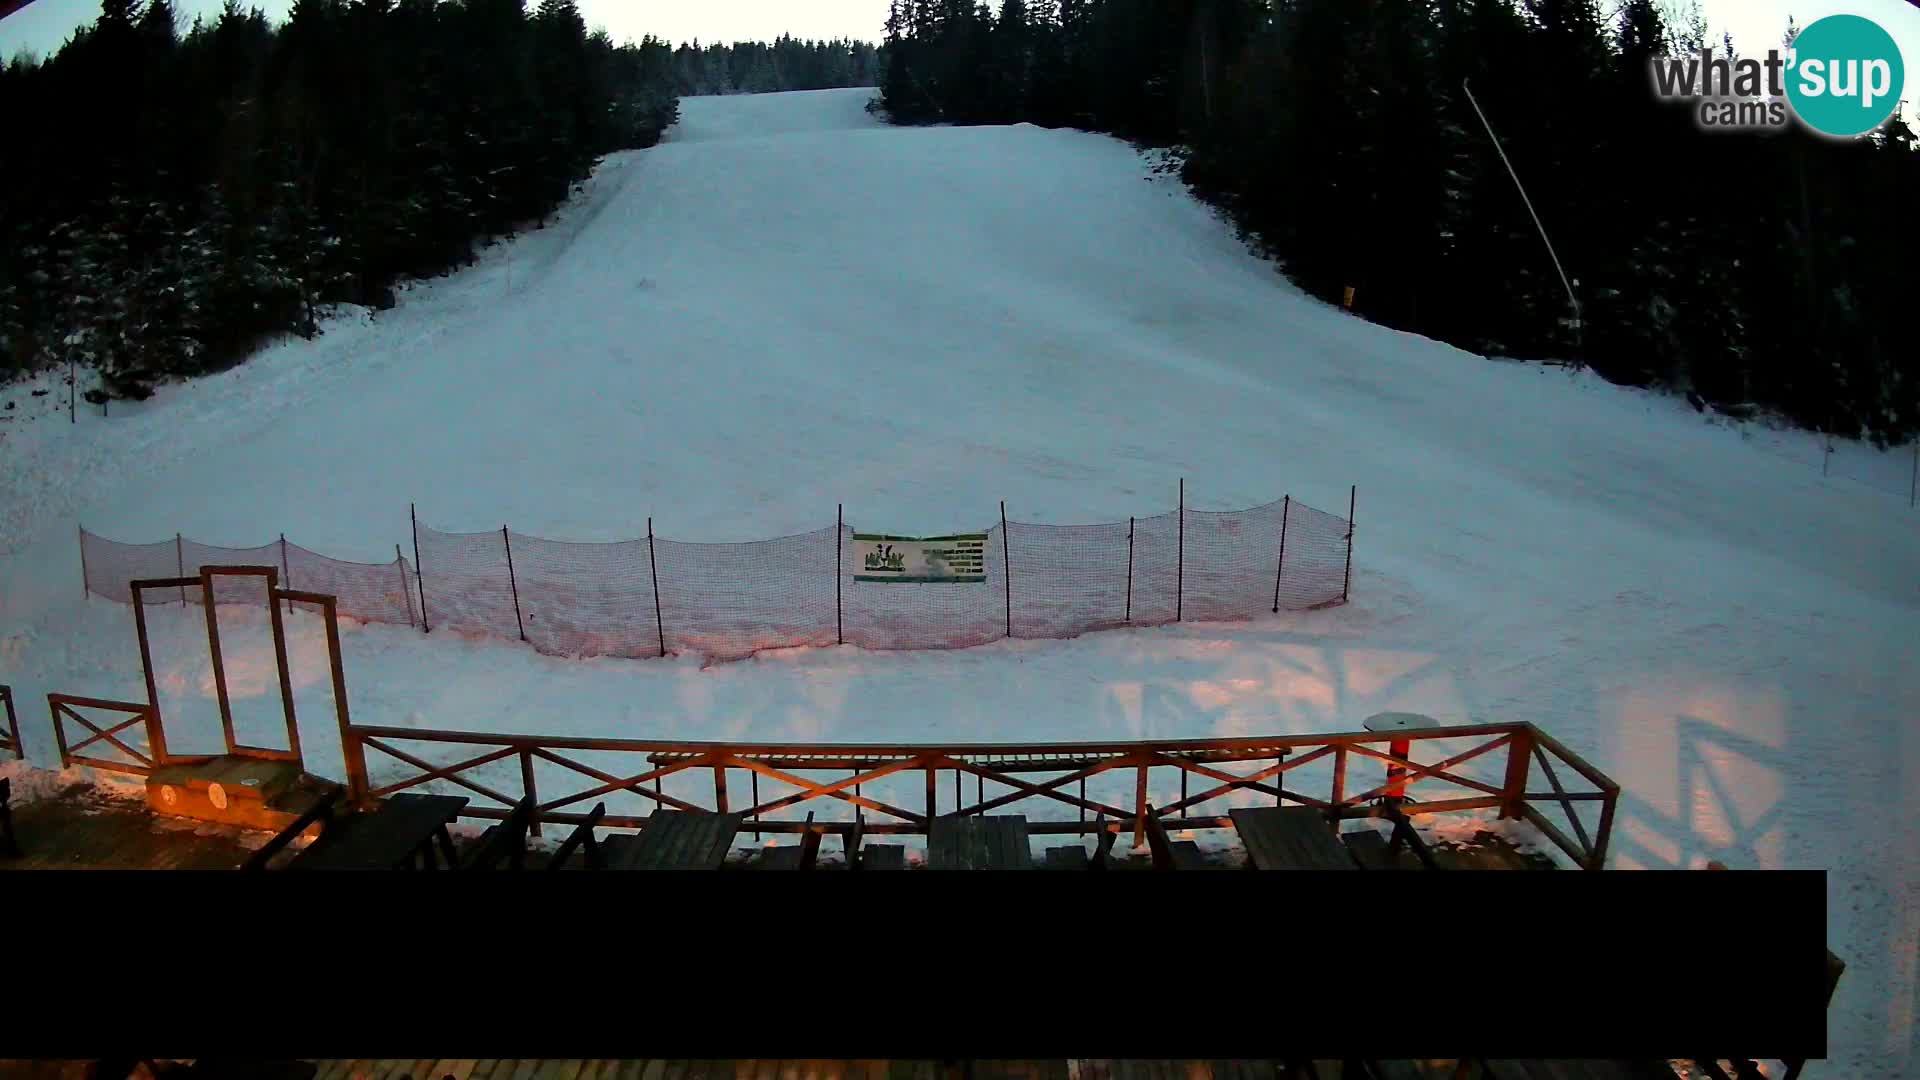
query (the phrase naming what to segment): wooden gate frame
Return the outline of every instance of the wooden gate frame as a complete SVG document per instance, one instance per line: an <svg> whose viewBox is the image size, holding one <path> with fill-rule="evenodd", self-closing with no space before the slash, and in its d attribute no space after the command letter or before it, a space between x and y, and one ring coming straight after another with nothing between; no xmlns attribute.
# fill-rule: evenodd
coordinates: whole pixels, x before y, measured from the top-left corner
<svg viewBox="0 0 1920 1080"><path fill-rule="evenodd" d="M0 751L10 751L17 759L25 760L26 756L19 732L17 716L10 687L0 683L0 706L4 706L5 720L5 729L0 731Z"/></svg>
<svg viewBox="0 0 1920 1080"><path fill-rule="evenodd" d="M304 761L296 717L282 614L282 603L304 603L319 606L326 628L328 652L338 719L344 732L349 718L337 625L337 602L334 596L279 588L279 569L271 566L203 565L197 577L133 580L129 587L147 695L145 706L128 706L143 713L148 722L150 767L158 767L180 759L168 751L145 615L145 591L199 587L206 618L209 650L227 753L232 756L287 762L303 767ZM225 577L264 577L279 684L289 743L285 750L247 745L236 739L224 663L215 596L215 579ZM64 695L49 695L59 724L59 705L68 699Z"/></svg>

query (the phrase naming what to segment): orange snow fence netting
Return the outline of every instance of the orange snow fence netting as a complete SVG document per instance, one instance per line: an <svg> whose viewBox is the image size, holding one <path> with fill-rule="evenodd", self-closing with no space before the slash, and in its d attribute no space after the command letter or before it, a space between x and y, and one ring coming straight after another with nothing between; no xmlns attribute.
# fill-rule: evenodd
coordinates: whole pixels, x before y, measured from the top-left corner
<svg viewBox="0 0 1920 1080"><path fill-rule="evenodd" d="M768 649L849 644L871 649L935 650L969 647L1005 638L1064 638L1098 630L1186 621L1236 621L1274 610L1302 610L1344 601L1350 567L1351 521L1288 498L1235 512L1181 510L1124 522L1062 526L1007 521L984 530L978 570L961 580L874 581L857 566L863 549L854 529L844 524L775 539L736 543L689 543L653 536L610 543L562 542L505 530L458 534L416 525L417 568L400 555L384 565L332 560L285 541L249 548L219 548L180 538L149 544L126 544L80 533L87 591L129 603L129 580L194 576L201 565L269 565L281 568L283 587L336 595L339 613L359 620L521 639L545 655L641 658L684 653L731 661ZM182 601L199 602L199 590L188 588Z"/></svg>

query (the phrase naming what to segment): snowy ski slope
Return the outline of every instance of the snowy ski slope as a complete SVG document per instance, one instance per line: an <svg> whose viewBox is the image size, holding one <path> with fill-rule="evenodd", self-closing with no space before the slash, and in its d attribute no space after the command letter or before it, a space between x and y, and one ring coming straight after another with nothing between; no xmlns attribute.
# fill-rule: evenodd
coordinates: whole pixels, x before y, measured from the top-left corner
<svg viewBox="0 0 1920 1080"><path fill-rule="evenodd" d="M1789 461L1673 402L1537 366L1495 362L1358 321L1302 296L1133 149L1105 137L1029 127L886 130L863 112L868 90L685 100L683 122L660 147L611 157L559 218L451 277L414 286L390 313L342 312L316 342L289 342L236 369L72 425L20 388L0 392L24 403L0 429L0 681L13 683L36 761L53 755L42 695L53 690L132 699L143 695L128 608L80 597L75 524L116 539L258 544L280 535L337 558L388 559L407 538L407 503L440 529L499 528L582 541L658 533L683 540L755 539L829 525L837 502L860 528L932 535L996 520L1105 521L1169 510L1181 476L1197 509L1234 509L1289 493L1335 512L1359 485L1354 600L1346 609L918 655L803 649L702 669L696 661L556 661L514 644L378 627L346 628L346 664L356 719L381 724L687 737L813 740L1091 738L1349 730L1377 710L1539 723L1626 786L1613 846L1619 867L1751 866L1828 868L1833 946L1850 964L1834 1008L1830 1077L1912 1075L1920 932L1920 694L1920 516L1906 509L1904 457L1884 490L1820 474L1809 442ZM216 727L198 609L157 611L155 645L172 722ZM293 620L305 744L315 769L338 767L316 627ZM270 725L275 677L257 629L230 665L245 725Z"/></svg>

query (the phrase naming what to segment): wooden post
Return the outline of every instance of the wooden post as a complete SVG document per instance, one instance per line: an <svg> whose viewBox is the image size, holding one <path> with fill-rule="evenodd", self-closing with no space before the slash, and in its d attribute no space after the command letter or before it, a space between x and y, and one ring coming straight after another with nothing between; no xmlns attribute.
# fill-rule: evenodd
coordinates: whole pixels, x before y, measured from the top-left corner
<svg viewBox="0 0 1920 1080"><path fill-rule="evenodd" d="M355 805L364 805L368 800L369 787L363 746L352 730L339 640L336 603L330 599L324 603L322 612L325 625L336 715L341 737L349 800Z"/></svg>
<svg viewBox="0 0 1920 1080"><path fill-rule="evenodd" d="M1279 597L1281 582L1284 566L1284 557L1287 526L1290 513L1290 494L1283 497L1283 515L1282 530L1280 535L1279 556L1277 561L1273 605L1273 613L1277 614L1279 607Z"/></svg>
<svg viewBox="0 0 1920 1080"><path fill-rule="evenodd" d="M134 587L131 591L139 647L147 693L149 753L156 765L165 765L168 759L162 719L158 703L157 690L144 611L143 590ZM65 763L63 749L63 768Z"/></svg>
<svg viewBox="0 0 1920 1080"><path fill-rule="evenodd" d="M1146 823L1148 808L1147 798L1148 792L1148 778L1149 768L1145 763L1137 767L1136 798L1136 826L1133 846L1137 848L1145 843Z"/></svg>
<svg viewBox="0 0 1920 1080"><path fill-rule="evenodd" d="M1502 790L1502 804L1499 817L1503 819L1511 818L1518 819L1523 817L1524 797L1534 743L1531 727L1526 727L1513 732L1510 737L1508 762Z"/></svg>
<svg viewBox="0 0 1920 1080"><path fill-rule="evenodd" d="M1184 544L1184 478L1180 479L1179 485L1176 587L1176 623L1182 620L1183 610ZM1136 848L1141 842L1140 838L1136 837Z"/></svg>
<svg viewBox="0 0 1920 1080"><path fill-rule="evenodd" d="M1013 638L1013 631L1011 601L1011 579L1010 552L1007 521L1004 500L1000 504L1003 547L1003 581L1005 585L1006 603L1006 637Z"/></svg>
<svg viewBox="0 0 1920 1080"><path fill-rule="evenodd" d="M417 513L415 506L410 503L410 519L412 526L413 541L416 553L415 570L415 577L420 597L420 614L423 633L430 633L430 624L424 592L424 569L421 558L418 536Z"/></svg>
<svg viewBox="0 0 1920 1080"><path fill-rule="evenodd" d="M62 769L69 767L69 753L64 735L63 725L61 715L62 706L52 701L50 694L49 702L50 716L52 722L58 756Z"/></svg>
<svg viewBox="0 0 1920 1080"><path fill-rule="evenodd" d="M267 568L267 597L277 670L287 728L289 750L292 754L296 765L304 772L304 763L296 716L296 709L290 673L281 603L277 602L278 584L275 572Z"/></svg>
<svg viewBox="0 0 1920 1080"><path fill-rule="evenodd" d="M1135 523L1135 519L1130 515L1129 524L1127 559L1127 569L1124 622L1131 624L1131 601L1133 566Z"/></svg>
<svg viewBox="0 0 1920 1080"><path fill-rule="evenodd" d="M510 537L508 527L503 525L502 532L504 549L509 572L510 588L516 615L516 622L520 638L524 643L527 639L524 628L524 623L517 591L517 578L515 574L511 553Z"/></svg>
<svg viewBox="0 0 1920 1080"><path fill-rule="evenodd" d="M1610 790L1603 799L1600 816L1590 850L1590 858L1586 868L1592 870L1601 870L1605 868L1611 829L1616 807L1618 793Z"/></svg>
<svg viewBox="0 0 1920 1080"><path fill-rule="evenodd" d="M1345 801L1345 777L1348 758L1348 746L1343 743L1335 746L1331 802L1337 815L1340 812Z"/></svg>
<svg viewBox="0 0 1920 1080"><path fill-rule="evenodd" d="M531 751L524 747L520 752L523 778L523 796L533 800L535 807L531 818L530 831L532 836L537 837L541 836L541 829Z"/></svg>
<svg viewBox="0 0 1920 1080"><path fill-rule="evenodd" d="M176 542L177 577L184 578L183 538L181 534L177 532ZM180 587L180 601L182 606L186 606L184 587ZM209 599L209 606L213 603Z"/></svg>
<svg viewBox="0 0 1920 1080"><path fill-rule="evenodd" d="M936 786L936 771L930 762L925 767L925 814L927 822L927 829L930 837L932 822L937 810Z"/></svg>
<svg viewBox="0 0 1920 1080"><path fill-rule="evenodd" d="M729 808L726 780L726 770L724 765L715 765L713 769L716 797L716 812L722 814L729 813Z"/></svg>
<svg viewBox="0 0 1920 1080"><path fill-rule="evenodd" d="M655 613L660 656L665 657L667 653L665 645L661 603L658 583L652 520L650 516L647 520L650 574L653 586Z"/></svg>
<svg viewBox="0 0 1920 1080"><path fill-rule="evenodd" d="M1357 486L1352 486L1350 491L1349 528L1347 536L1347 549L1345 574L1343 580L1343 588L1342 599L1343 603L1348 600L1350 586L1352 554L1352 543L1354 527L1354 513L1357 497Z"/></svg>
<svg viewBox="0 0 1920 1080"><path fill-rule="evenodd" d="M835 554L836 629L837 644L844 644L843 604L842 592L843 588L842 561L845 535L844 518L844 504L837 504L836 515Z"/></svg>
<svg viewBox="0 0 1920 1080"><path fill-rule="evenodd" d="M234 754L237 743L224 669L221 643L217 619L217 606L214 594L213 576L203 567L201 578L212 669L228 754Z"/></svg>

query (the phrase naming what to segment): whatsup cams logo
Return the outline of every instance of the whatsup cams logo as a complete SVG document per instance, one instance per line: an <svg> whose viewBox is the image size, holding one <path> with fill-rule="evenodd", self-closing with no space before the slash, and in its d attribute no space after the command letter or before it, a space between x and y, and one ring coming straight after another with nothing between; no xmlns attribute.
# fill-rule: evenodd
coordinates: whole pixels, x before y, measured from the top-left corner
<svg viewBox="0 0 1920 1080"><path fill-rule="evenodd" d="M1763 58L1717 56L1710 47L1695 55L1658 57L1650 64L1655 93L1661 98L1692 103L1698 125L1711 131L1785 128L1791 115L1817 134L1843 138L1866 134L1883 124L1901 103L1904 86L1904 67L1900 50L1890 34L1873 21L1856 15L1833 15L1814 22L1799 33L1786 50L1770 49Z"/></svg>

